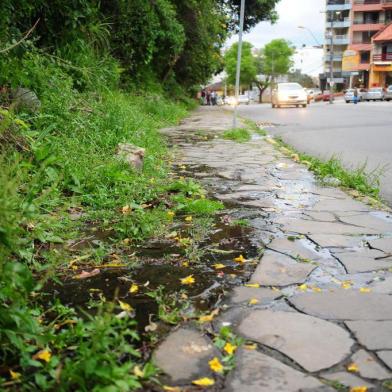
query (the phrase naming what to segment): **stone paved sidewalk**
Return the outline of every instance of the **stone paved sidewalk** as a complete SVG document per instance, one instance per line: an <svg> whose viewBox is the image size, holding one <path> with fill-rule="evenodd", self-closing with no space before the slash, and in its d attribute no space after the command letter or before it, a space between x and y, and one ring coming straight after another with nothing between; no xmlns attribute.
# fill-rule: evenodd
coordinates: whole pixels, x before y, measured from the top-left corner
<svg viewBox="0 0 392 392"><path fill-rule="evenodd" d="M231 126L231 115L218 108L201 108L180 125L163 131L176 146L180 163L189 166L194 174L217 199L245 211L255 232L255 237L266 250L256 267L250 281L252 287L236 287L225 301L224 309L205 330L192 325L185 325L172 332L154 353L155 362L167 375L168 385L189 387L193 379L213 376L207 362L220 353L213 346L208 336L211 331L217 332L223 326L230 326L237 335L257 345L253 349L239 348L236 353L236 366L215 389L246 392L261 391L322 391L347 390L351 387L367 387L369 391L387 391L388 380L392 379L392 218L388 212L378 211L352 198L339 189L320 186L306 167L288 159L266 138L257 135L249 142L243 144L220 139L218 134Z"/></svg>

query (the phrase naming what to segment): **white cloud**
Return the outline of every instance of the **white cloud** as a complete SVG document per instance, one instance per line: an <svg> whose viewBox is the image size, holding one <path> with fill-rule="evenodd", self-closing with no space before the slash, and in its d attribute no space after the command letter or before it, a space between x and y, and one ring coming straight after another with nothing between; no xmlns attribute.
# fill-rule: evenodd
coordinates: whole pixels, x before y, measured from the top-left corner
<svg viewBox="0 0 392 392"><path fill-rule="evenodd" d="M265 22L260 23L248 33L244 34L244 40L252 43L255 47L260 48L272 40L278 38L284 38L289 40L299 49L298 54L294 57L295 63L295 68L299 68L304 72L312 75L316 75L322 71L322 50L318 49L313 49L310 47L323 43L324 23L324 14L320 11L324 11L325 5L325 0L282 0L278 3L277 10L279 15L279 19L275 25ZM239 38L235 36L229 39L227 45L229 46ZM303 26L310 30L316 38L307 30L298 28L298 26ZM304 44L308 48L301 50Z"/></svg>

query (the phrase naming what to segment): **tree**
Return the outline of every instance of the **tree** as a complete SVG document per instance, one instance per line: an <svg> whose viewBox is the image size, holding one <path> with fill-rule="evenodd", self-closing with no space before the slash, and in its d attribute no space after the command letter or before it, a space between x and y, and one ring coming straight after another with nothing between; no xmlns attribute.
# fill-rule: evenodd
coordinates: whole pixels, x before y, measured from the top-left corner
<svg viewBox="0 0 392 392"><path fill-rule="evenodd" d="M291 72L288 74L288 78L289 82L296 82L300 84L304 87L309 88L314 87L314 83L312 78L309 75L301 73L302 72L298 69L294 70L296 71Z"/></svg>
<svg viewBox="0 0 392 392"><path fill-rule="evenodd" d="M263 92L273 83L275 76L284 75L288 73L293 64L292 56L294 55L294 48L289 41L282 39L273 40L257 53L256 58L257 71L258 75L262 75L262 78L259 77L254 81L259 89L259 101L261 102Z"/></svg>
<svg viewBox="0 0 392 392"><path fill-rule="evenodd" d="M243 42L241 61L240 85L244 86L248 86L255 81L257 72L255 58L252 53L253 46L248 42ZM229 84L234 85L236 80L236 69L237 61L238 43L234 43L228 50L225 55L225 69L228 76L227 79Z"/></svg>

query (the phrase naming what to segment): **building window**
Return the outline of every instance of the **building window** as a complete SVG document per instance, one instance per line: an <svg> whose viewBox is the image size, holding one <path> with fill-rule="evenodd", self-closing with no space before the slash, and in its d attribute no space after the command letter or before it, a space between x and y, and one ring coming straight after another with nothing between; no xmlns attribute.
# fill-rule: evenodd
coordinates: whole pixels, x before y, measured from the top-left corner
<svg viewBox="0 0 392 392"><path fill-rule="evenodd" d="M370 63L370 52L368 51L364 52L360 52L360 60L361 64L366 64Z"/></svg>

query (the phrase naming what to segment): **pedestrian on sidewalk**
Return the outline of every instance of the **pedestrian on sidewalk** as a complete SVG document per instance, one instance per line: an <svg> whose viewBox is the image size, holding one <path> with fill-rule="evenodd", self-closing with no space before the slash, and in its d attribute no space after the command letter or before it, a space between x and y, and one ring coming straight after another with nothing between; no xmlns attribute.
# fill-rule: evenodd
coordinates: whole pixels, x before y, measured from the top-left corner
<svg viewBox="0 0 392 392"><path fill-rule="evenodd" d="M206 95L207 105L210 106L211 104L211 93L208 89Z"/></svg>

